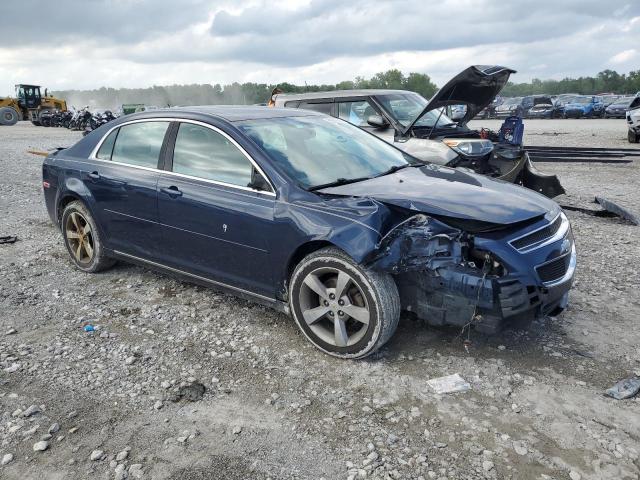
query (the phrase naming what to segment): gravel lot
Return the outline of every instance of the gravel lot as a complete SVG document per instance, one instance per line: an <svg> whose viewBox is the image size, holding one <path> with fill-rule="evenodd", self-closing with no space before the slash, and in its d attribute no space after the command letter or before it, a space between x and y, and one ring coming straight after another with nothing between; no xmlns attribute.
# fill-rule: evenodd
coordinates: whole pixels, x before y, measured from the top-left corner
<svg viewBox="0 0 640 480"><path fill-rule="evenodd" d="M640 475L640 398L618 401L603 396L604 390L620 379L640 373L639 229L620 220L569 212L578 246L578 271L569 309L561 316L534 323L528 330L510 330L493 337L471 334L472 347L466 352L456 330L432 328L403 317L396 335L378 355L364 361L342 361L326 356L309 345L288 317L263 307L125 264L95 276L73 269L59 235L47 217L41 194L41 158L25 153L28 148L45 149L73 144L81 135L61 129L45 129L22 122L0 130L0 235L18 235L18 243L0 246L0 477L10 479L350 479L638 479ZM541 170L558 174L572 201L590 206L595 194L604 195L640 213L639 165L571 164L539 164ZM624 120L526 121L527 144L613 146L628 147ZM425 383L429 379L458 372L473 385L469 392L436 396ZM180 388L198 381L207 388L201 399L195 389ZM84 332L85 324L95 325L95 332ZM477 123L496 128L498 121Z"/></svg>

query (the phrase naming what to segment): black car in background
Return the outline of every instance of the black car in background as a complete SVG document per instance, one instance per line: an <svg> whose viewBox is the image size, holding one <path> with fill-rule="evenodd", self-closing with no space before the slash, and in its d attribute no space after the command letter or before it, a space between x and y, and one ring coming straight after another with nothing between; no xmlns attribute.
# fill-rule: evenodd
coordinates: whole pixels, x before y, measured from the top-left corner
<svg viewBox="0 0 640 480"><path fill-rule="evenodd" d="M530 96L508 98L499 106L495 110L497 118L505 118L511 116L518 116L527 118L531 109L537 105L553 103L551 97L547 95L528 95Z"/></svg>
<svg viewBox="0 0 640 480"><path fill-rule="evenodd" d="M606 107L604 111L604 118L625 118L626 111L628 110L630 105L633 101L635 97L622 97L617 100L613 103Z"/></svg>

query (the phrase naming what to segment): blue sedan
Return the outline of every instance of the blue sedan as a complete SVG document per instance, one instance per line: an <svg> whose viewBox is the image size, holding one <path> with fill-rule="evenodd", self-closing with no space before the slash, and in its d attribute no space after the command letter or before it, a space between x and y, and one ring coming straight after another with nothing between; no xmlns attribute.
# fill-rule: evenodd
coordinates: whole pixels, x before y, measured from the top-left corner
<svg viewBox="0 0 640 480"><path fill-rule="evenodd" d="M343 358L362 358L374 352L392 337L403 310L436 325L473 326L480 331L493 332L515 320L559 313L566 306L575 268L575 249L569 222L556 203L528 189L459 170L427 164L347 122L311 111L257 107L193 107L140 113L121 118L94 131L73 146L48 156L43 165L44 194L50 218L60 229L72 263L83 272L99 272L118 260L136 263L251 299L290 313L306 338L322 351Z"/></svg>

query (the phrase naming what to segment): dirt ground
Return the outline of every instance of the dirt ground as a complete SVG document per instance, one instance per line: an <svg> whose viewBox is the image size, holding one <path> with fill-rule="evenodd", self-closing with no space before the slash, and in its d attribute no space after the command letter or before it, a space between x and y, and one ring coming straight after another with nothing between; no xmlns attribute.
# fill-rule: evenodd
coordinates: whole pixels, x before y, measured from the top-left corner
<svg viewBox="0 0 640 480"><path fill-rule="evenodd" d="M390 344L365 361L342 361L326 356L308 344L288 317L267 308L125 264L95 276L73 269L59 234L46 215L41 189L41 157L29 155L26 150L68 146L81 137L77 132L21 124L0 128L0 235L18 235L19 242L0 246L0 478L7 479L350 479L640 479L640 398L620 401L603 396L605 390L619 380L640 373L639 228L619 220L569 212L578 248L578 271L568 310L558 317L537 321L528 330L509 330L495 336L471 335L472 347L466 352L456 329L435 329L404 317ZM537 165L541 170L558 174L569 195L559 201L579 202L590 207L595 194L615 200L640 214L639 162L625 165L573 163ZM539 145L602 146L628 147L624 120L526 120L526 143ZM469 392L436 396L425 381L457 372L471 384ZM180 387L196 381L206 386L203 398L180 398ZM476 122L496 129L499 122ZM83 330L88 323L96 327L92 333Z"/></svg>

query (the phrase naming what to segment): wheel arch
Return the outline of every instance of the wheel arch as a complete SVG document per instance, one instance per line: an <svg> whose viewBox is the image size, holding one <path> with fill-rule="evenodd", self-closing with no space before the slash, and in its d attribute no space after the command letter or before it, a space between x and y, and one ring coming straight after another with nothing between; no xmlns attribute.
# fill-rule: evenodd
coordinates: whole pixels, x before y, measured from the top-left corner
<svg viewBox="0 0 640 480"><path fill-rule="evenodd" d="M74 201L79 201L83 203L87 208L89 208L84 200L79 195L74 192L66 192L60 196L56 203L56 209L55 214L58 225L60 227L63 212L67 205Z"/></svg>
<svg viewBox="0 0 640 480"><path fill-rule="evenodd" d="M92 200L91 192L81 183L76 180L78 179L66 179L68 180L62 184L67 188L61 190L56 200L55 218L60 229L61 227L61 221L64 210L68 204L74 201L80 201L93 217L100 234L104 234L104 230L96 214Z"/></svg>
<svg viewBox="0 0 640 480"><path fill-rule="evenodd" d="M310 254L323 248L330 247L341 248L328 240L311 240L298 246L289 257L287 262L285 274L286 274L285 283L289 284L292 275L296 267L302 260L304 258Z"/></svg>

